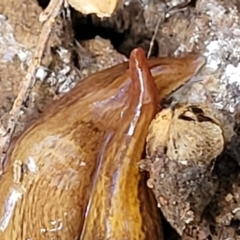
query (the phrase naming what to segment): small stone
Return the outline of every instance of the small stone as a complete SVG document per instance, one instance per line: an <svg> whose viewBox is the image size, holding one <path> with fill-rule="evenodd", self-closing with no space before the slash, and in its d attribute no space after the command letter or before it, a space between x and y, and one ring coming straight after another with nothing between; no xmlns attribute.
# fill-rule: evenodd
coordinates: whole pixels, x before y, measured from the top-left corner
<svg viewBox="0 0 240 240"><path fill-rule="evenodd" d="M230 193L228 193L225 197L225 201L228 202L232 201L233 199L233 195Z"/></svg>

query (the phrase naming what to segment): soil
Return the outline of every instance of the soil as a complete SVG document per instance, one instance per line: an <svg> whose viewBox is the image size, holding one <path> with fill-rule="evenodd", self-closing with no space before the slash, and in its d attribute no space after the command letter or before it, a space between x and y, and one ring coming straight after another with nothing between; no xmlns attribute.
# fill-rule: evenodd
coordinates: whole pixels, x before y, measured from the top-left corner
<svg viewBox="0 0 240 240"><path fill-rule="evenodd" d="M72 30L68 22L59 17L44 58L42 62L42 76L38 80L33 90L31 100L26 103L26 107L31 103L30 111L24 111L23 118L20 122L25 123L35 117L37 113L41 113L49 103L56 99L56 96L64 93L73 87L78 81L95 72L127 60L127 58L116 51L108 40L98 38L80 43L75 43ZM17 95L21 87L21 80L26 76L28 68L38 40L42 25L38 20L42 10L37 1L31 0L24 0L16 2L12 1L1 1L0 6L0 59L1 63L0 68L0 118L3 126L6 126L6 121L8 117L8 113L11 109L13 102ZM19 131L23 128L21 124Z"/></svg>

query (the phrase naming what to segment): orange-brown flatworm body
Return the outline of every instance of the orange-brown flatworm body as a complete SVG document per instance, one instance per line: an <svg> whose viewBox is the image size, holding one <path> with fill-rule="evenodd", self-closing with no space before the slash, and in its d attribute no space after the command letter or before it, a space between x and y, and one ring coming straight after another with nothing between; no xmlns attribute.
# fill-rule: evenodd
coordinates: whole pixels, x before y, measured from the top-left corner
<svg viewBox="0 0 240 240"><path fill-rule="evenodd" d="M149 123L157 109L157 102L167 94L188 81L203 64L203 58L195 55L178 59L170 58L149 60L147 64L141 49L136 49L131 54L129 70L126 62L88 77L67 94L47 108L44 114L26 129L10 147L4 165L4 174L0 180L2 197L0 201L0 240L11 239L79 239L86 240L90 239L99 240L106 239L125 240L138 239L162 239L162 233L160 221L155 203L144 184L136 164L140 159L143 149ZM149 71L148 65L154 75L155 85Z"/></svg>

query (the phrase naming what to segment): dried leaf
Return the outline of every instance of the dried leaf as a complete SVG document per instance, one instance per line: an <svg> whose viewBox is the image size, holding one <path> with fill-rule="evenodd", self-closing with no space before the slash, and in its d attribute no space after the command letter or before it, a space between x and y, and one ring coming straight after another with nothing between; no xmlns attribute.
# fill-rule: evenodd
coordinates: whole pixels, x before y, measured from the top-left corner
<svg viewBox="0 0 240 240"><path fill-rule="evenodd" d="M89 1L81 0L68 0L68 3L75 9L80 12L84 14L91 14L95 13L98 17L110 17L113 12L117 6L118 0L104 0L100 1L98 0L87 0Z"/></svg>
<svg viewBox="0 0 240 240"><path fill-rule="evenodd" d="M154 194L163 213L166 218L177 231L181 235L184 228L190 223L195 223L199 221L204 210L214 195L218 186L218 178L214 175L213 170L216 158L223 150L225 143L228 142L233 135L233 128L222 116L209 105L203 104L188 104L184 105L178 105L172 108L168 108L161 111L152 122L149 128L149 133L147 139L147 158L139 163L140 168L144 169L150 172L150 177L147 183L149 187L153 189Z"/></svg>

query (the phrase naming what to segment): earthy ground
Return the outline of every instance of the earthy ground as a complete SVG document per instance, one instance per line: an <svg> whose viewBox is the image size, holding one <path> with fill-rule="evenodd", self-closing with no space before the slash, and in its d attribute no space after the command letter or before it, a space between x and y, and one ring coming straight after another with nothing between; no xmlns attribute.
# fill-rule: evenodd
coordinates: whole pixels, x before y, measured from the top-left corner
<svg viewBox="0 0 240 240"><path fill-rule="evenodd" d="M37 99L33 99L39 113L43 110L45 106L53 100L55 94L61 94L67 91L71 88L80 80L88 75L104 68L107 68L118 63L126 60L126 58L115 51L109 41L97 38L86 42L82 42L82 46L77 43L73 48L72 44L73 40L71 30L68 34L62 29L67 27L60 17L50 42L51 50L47 49L46 57L43 61L42 66L48 76L44 81L37 81L33 95ZM7 118L7 114L11 108L12 104L20 89L21 85L21 80L25 77L38 40L42 25L38 20L42 8L38 5L37 1L31 0L23 0L21 1L1 1L0 6L0 63L0 117L4 125ZM76 61L80 61L76 65L80 65L79 70L74 67L71 60L73 51L78 56Z"/></svg>

